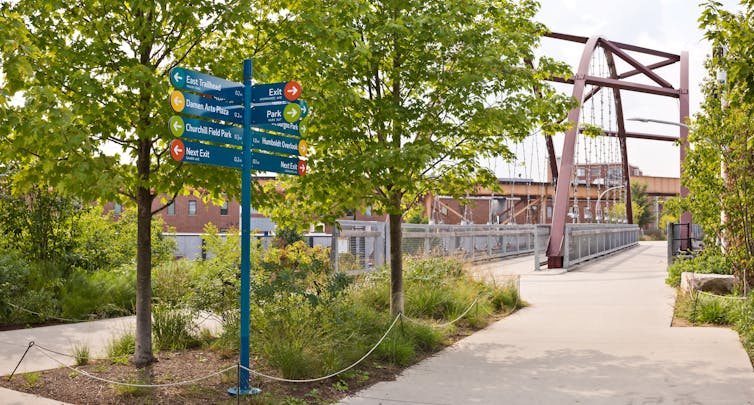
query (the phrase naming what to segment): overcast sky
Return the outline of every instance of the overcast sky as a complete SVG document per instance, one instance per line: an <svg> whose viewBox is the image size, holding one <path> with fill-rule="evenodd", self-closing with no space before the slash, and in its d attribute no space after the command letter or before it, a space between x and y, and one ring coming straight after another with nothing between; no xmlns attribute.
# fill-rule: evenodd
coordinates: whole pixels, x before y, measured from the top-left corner
<svg viewBox="0 0 754 405"><path fill-rule="evenodd" d="M536 19L545 24L551 31L588 37L598 35L613 41L631 44L678 54L685 50L690 54L690 96L692 117L697 110L701 99L699 84L706 74L703 67L704 60L710 52L710 45L703 38L703 33L698 27L698 19L702 9L698 4L701 0L540 0L541 7ZM629 162L639 167L645 175L678 177L679 173L678 161L679 157L678 147L665 142L637 140L629 140L628 148ZM622 91L625 117L644 117L677 122L679 120L677 99ZM542 41L541 53L576 66L584 46L547 38ZM627 131L643 132L677 136L679 128L674 126L633 122L626 122ZM661 69L662 76L670 81L676 88L679 84L679 72L676 66ZM498 176L508 178L511 174L510 165L498 162L495 167ZM523 177L538 177L536 168L522 169L520 163L512 174L518 176L524 170ZM520 147L519 154L533 155L538 153L544 157L544 151L538 151L539 147ZM728 10L741 10L737 0L717 0L722 2ZM562 134L556 137L556 152L560 156L562 147ZM570 94L572 86L558 85L558 89ZM641 61L649 64L658 59Z"/></svg>

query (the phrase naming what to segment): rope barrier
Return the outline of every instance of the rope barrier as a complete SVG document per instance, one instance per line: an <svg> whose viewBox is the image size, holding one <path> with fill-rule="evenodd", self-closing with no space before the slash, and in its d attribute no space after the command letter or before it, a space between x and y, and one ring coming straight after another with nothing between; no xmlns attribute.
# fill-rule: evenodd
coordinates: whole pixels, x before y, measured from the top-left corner
<svg viewBox="0 0 754 405"><path fill-rule="evenodd" d="M696 290L696 292L700 294L717 298L727 299L740 300L746 300L749 298L748 297L728 296L719 295L707 292L706 291Z"/></svg>
<svg viewBox="0 0 754 405"><path fill-rule="evenodd" d="M191 379L173 383L155 384L141 384L127 383L111 380L94 375L78 368L67 365L51 356L42 348L38 346L33 346L40 349L40 352L47 357L62 366L78 373L92 379L111 384L122 386L141 388L153 388L170 387L190 384L208 379L226 372L237 368L237 365L230 366L218 371L212 373L208 375L198 377Z"/></svg>
<svg viewBox="0 0 754 405"><path fill-rule="evenodd" d="M477 296L469 307L459 316L455 319L451 321L447 322L443 324L431 324L430 326L434 328L442 328L450 326L457 322L467 315L470 311L478 302L480 296ZM423 323L423 321L418 319L414 319L402 314L401 315L403 318L411 322L418 323Z"/></svg>
<svg viewBox="0 0 754 405"><path fill-rule="evenodd" d="M384 340L386 338L397 322L402 316L402 314L398 314L388 329L374 346L363 356L358 360L349 366L341 370L322 377L307 379L302 379L298 380L294 379L287 379L268 375L246 367L240 364L239 367L253 374L270 380L282 382L295 383L307 383L320 381L328 379L343 373L351 369L366 359Z"/></svg>
<svg viewBox="0 0 754 405"><path fill-rule="evenodd" d="M243 369L257 376L275 381L293 383L308 383L320 381L328 379L343 373L353 368L362 362L376 350L394 328L399 319L404 318L413 322L419 322L421 321L409 318L402 314L398 314L392 322L387 330L373 347L357 361L341 370L322 377L307 379L289 379L272 376L246 367L239 364L227 367L208 375L174 383L154 384L139 384L120 382L100 377L83 370L68 365L50 355L51 353L72 358L77 356L64 353L42 346L31 341L28 345L16 368L20 365L29 349L34 348L38 349L42 354L59 365L92 379L103 382L116 385L140 388L155 388L185 385L208 379L234 369ZM479 297L478 295L472 303L460 316L453 320L441 325L434 325L434 327L443 327L451 325L466 316L471 309L478 303ZM511 310L507 315L517 308L519 298L517 293L516 302Z"/></svg>
<svg viewBox="0 0 754 405"><path fill-rule="evenodd" d="M65 322L71 322L75 323L92 321L92 319L75 319L58 317L54 316L33 311L22 307L7 301L5 303L12 307L24 312L43 317L44 319L48 319L57 320Z"/></svg>

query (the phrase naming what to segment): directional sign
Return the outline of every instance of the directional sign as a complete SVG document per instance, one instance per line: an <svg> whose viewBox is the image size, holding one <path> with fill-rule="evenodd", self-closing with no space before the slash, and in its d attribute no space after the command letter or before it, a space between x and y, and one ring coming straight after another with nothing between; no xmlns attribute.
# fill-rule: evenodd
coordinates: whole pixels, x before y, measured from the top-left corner
<svg viewBox="0 0 754 405"><path fill-rule="evenodd" d="M279 104L255 106L252 109L252 116L251 118L252 124L267 124L287 122L292 123L299 121L301 114L301 109L297 103L288 103L286 104Z"/></svg>
<svg viewBox="0 0 754 405"><path fill-rule="evenodd" d="M308 104L304 101L303 100L299 100L297 101L296 101L299 106L301 110L301 119L303 119L307 117L309 110Z"/></svg>
<svg viewBox="0 0 754 405"><path fill-rule="evenodd" d="M243 107L239 106L229 105L225 102L216 100L198 95L179 91L173 91L169 100L174 111L184 114L197 116L207 118L227 121L239 124L243 124Z"/></svg>
<svg viewBox="0 0 754 405"><path fill-rule="evenodd" d="M177 139L171 142L170 147L171 156L174 160L192 163L197 163L238 169L242 169L242 151L239 149L234 149L192 142L187 142Z"/></svg>
<svg viewBox="0 0 754 405"><path fill-rule="evenodd" d="M300 83L293 81L286 82L263 84L259 84L252 86L252 103L268 103L284 101L292 101L296 100L300 97L302 89Z"/></svg>
<svg viewBox="0 0 754 405"><path fill-rule="evenodd" d="M266 151L292 155L298 155L305 157L307 153L307 146L305 141L301 139L282 136L255 131L252 131L252 148Z"/></svg>
<svg viewBox="0 0 754 405"><path fill-rule="evenodd" d="M218 142L233 145L242 146L243 142L243 128L231 125L226 125L193 118L174 115L169 120L169 128L172 134L176 137L183 137L196 140Z"/></svg>
<svg viewBox="0 0 754 405"><path fill-rule="evenodd" d="M170 145L170 152L173 159L180 162L196 163L237 169L241 169L243 164L243 154L241 150L199 143L183 141L175 138ZM252 170L304 176L307 169L306 162L297 158L284 157L262 153L254 153L252 159Z"/></svg>
<svg viewBox="0 0 754 405"><path fill-rule="evenodd" d="M243 84L231 81L206 74L178 67L171 69L170 76L171 84L178 89L184 89L218 97L227 100L243 103Z"/></svg>
<svg viewBox="0 0 754 405"><path fill-rule="evenodd" d="M307 169L307 162L296 158L288 158L262 153L255 153L252 158L252 168L253 170L279 173L292 175L305 176Z"/></svg>
<svg viewBox="0 0 754 405"><path fill-rule="evenodd" d="M298 122L294 123L282 122L281 123L265 124L252 124L253 127L264 130L295 136L299 136L307 134L306 127L304 123Z"/></svg>

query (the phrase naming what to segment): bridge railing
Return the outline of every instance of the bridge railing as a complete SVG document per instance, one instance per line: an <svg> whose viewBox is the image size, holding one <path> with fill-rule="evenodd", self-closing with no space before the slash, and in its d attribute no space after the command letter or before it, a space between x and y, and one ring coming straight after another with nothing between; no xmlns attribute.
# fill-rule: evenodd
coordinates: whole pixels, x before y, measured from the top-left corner
<svg viewBox="0 0 754 405"><path fill-rule="evenodd" d="M458 225L402 224L402 250L404 255L419 256L455 256L467 261L475 262L501 259L506 257L544 251L549 233L549 227L539 227L532 225ZM390 252L389 225L383 222L359 221L339 221L340 229L334 230L332 238L332 261L336 271L361 270L372 270L384 264Z"/></svg>
<svg viewBox="0 0 754 405"><path fill-rule="evenodd" d="M567 224L566 229L564 247L564 268L568 268L585 261L636 245L639 241L640 233L638 225L585 224Z"/></svg>

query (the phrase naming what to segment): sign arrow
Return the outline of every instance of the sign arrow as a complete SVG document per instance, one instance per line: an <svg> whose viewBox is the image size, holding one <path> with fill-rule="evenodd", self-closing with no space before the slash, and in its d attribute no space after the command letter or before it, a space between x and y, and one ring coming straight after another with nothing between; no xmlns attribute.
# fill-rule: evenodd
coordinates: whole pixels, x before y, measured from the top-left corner
<svg viewBox="0 0 754 405"><path fill-rule="evenodd" d="M171 142L169 149L171 156L174 160L179 162L183 161L185 154L185 148L183 142L180 140L176 139Z"/></svg>
<svg viewBox="0 0 754 405"><path fill-rule="evenodd" d="M185 98L183 94L179 91L173 91L170 98L170 103L175 112L180 112L184 109L185 105Z"/></svg>
<svg viewBox="0 0 754 405"><path fill-rule="evenodd" d="M178 70L176 70L174 75L173 77L175 78L176 82L181 82L183 79L182 75L181 77L180 75L180 71Z"/></svg>

